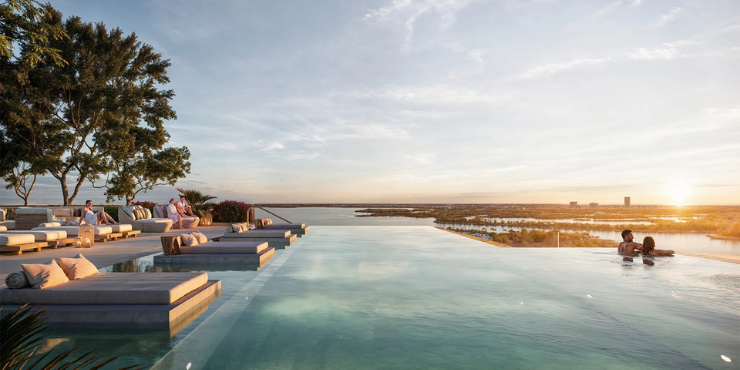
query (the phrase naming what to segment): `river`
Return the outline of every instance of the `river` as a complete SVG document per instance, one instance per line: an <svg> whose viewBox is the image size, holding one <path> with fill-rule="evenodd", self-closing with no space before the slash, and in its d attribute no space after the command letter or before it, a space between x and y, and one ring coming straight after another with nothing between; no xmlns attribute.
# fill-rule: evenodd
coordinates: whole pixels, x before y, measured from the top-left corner
<svg viewBox="0 0 740 370"><path fill-rule="evenodd" d="M363 214L355 212L358 208L303 207L301 208L272 208L268 210L294 223L305 223L311 226L418 226L423 225L432 226L462 228L477 230L483 227L479 225L435 224L433 218L381 217L355 217ZM654 237L656 241L656 247L660 249L672 249L678 252L740 256L740 241L709 239L704 233L654 233L648 234L639 232L635 234L635 241L641 242L642 238L649 235ZM603 239L622 240L618 231L608 231L580 230ZM488 231L502 232L520 229L498 226L487 226ZM275 222L282 222L277 218L257 208L256 213L257 218L269 217Z"/></svg>

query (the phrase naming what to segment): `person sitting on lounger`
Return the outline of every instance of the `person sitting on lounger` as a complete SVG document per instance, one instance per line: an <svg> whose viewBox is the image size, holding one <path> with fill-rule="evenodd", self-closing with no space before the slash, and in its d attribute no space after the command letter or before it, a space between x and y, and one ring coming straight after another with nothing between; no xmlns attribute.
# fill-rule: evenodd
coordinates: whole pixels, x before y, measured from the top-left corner
<svg viewBox="0 0 740 370"><path fill-rule="evenodd" d="M169 204L167 207L167 213L169 218L172 219L173 223L173 228L176 229L181 229L182 227L182 218L178 211L178 208L175 203L175 199L174 198L170 199Z"/></svg>
<svg viewBox="0 0 740 370"><path fill-rule="evenodd" d="M192 207L186 203L186 201L185 196L181 195L179 199L181 199L175 204L178 208L179 212L177 212L183 216L187 216L191 217L195 215L192 212Z"/></svg>
<svg viewBox="0 0 740 370"><path fill-rule="evenodd" d="M655 242L653 238L649 236L644 238L642 246L642 254L645 256L672 256L675 252L672 250L665 250L655 249Z"/></svg>
<svg viewBox="0 0 740 370"><path fill-rule="evenodd" d="M109 215L103 210L96 213L92 211L93 202L90 200L86 200L85 207L79 220L80 225L84 224L99 225L99 224L106 225L117 225L118 223Z"/></svg>
<svg viewBox="0 0 740 370"><path fill-rule="evenodd" d="M642 244L633 242L634 238L631 230L623 230L621 235L624 241L618 244L618 253L621 255L631 255L638 254L642 249Z"/></svg>

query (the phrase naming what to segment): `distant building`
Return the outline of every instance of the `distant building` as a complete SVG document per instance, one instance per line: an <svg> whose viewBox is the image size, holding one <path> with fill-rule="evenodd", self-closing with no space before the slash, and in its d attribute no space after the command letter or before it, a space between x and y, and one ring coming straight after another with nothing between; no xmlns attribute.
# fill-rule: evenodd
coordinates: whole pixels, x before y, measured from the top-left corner
<svg viewBox="0 0 740 370"><path fill-rule="evenodd" d="M624 197L624 208L630 208L630 201L631 203L630 197Z"/></svg>
<svg viewBox="0 0 740 370"><path fill-rule="evenodd" d="M576 208L578 207L577 202L578 201L571 201L570 203L570 207L572 208Z"/></svg>
<svg viewBox="0 0 740 370"><path fill-rule="evenodd" d="M598 206L598 203L589 203L589 208L598 208L599 204Z"/></svg>

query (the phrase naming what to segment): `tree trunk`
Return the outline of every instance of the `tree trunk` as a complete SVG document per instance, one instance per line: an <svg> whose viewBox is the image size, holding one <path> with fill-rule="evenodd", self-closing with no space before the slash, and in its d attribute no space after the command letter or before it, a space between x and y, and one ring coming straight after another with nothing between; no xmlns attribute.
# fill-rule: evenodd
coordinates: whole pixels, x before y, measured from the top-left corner
<svg viewBox="0 0 740 370"><path fill-rule="evenodd" d="M79 179L74 189L74 191L72 195L69 199L69 203L64 205L71 205L78 194L82 185L86 179L86 176Z"/></svg>
<svg viewBox="0 0 740 370"><path fill-rule="evenodd" d="M67 207L70 203L70 201L68 197L69 193L66 181L66 174L63 174L62 176L58 178L61 184L62 191L63 197L63 205Z"/></svg>

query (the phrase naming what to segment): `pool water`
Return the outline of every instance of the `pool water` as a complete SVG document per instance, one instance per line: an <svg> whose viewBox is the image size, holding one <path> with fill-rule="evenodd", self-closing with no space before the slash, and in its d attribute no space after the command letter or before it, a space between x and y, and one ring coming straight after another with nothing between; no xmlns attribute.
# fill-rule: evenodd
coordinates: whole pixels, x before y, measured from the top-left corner
<svg viewBox="0 0 740 370"><path fill-rule="evenodd" d="M96 332L56 328L50 338L66 345L86 344L107 354L121 354L118 365L144 363L156 369L480 369L505 368L568 369L740 369L740 273L738 265L683 256L653 259L654 265L623 261L613 250L575 249L498 248L426 226L380 227L344 226L311 226L311 232L288 249L278 251L275 257L258 271L225 269L208 273L211 279L222 279L222 294L206 311L179 333L104 328ZM720 356L728 356L733 362L725 362Z"/></svg>

